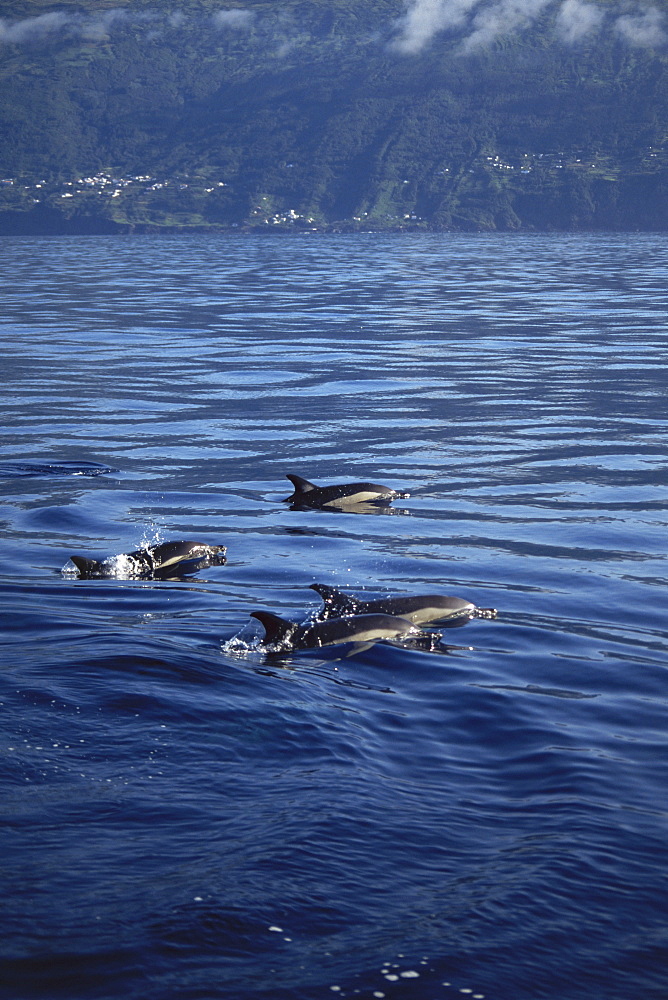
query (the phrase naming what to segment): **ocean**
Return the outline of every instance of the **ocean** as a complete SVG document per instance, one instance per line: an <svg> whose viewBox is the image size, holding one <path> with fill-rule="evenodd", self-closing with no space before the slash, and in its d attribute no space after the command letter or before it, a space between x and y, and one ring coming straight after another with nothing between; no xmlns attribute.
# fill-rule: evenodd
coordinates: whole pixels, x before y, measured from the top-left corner
<svg viewBox="0 0 668 1000"><path fill-rule="evenodd" d="M334 997L398 1000L664 1000L668 994L668 794L667 455L668 239L665 234L297 234L277 236L173 235L0 239L3 373L0 718L2 830L0 992L11 1000L321 1000ZM456 596L498 613L451 629L430 624L428 642L396 640L272 654L250 612L262 609L301 623L320 608L315 582L364 598L433 594ZM79 576L69 556L106 557L184 538L227 547L227 563L164 579ZM382 507L295 509L287 473L324 485L370 480L411 494Z"/></svg>

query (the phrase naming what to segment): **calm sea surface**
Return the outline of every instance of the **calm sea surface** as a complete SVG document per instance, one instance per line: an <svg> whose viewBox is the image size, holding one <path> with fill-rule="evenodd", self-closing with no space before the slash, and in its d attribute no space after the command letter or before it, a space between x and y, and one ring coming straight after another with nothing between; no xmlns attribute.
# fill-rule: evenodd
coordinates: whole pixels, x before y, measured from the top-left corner
<svg viewBox="0 0 668 1000"><path fill-rule="evenodd" d="M0 741L2 829L0 971L9 1000L323 1000L329 998L540 1000L664 1000L668 994L668 629L667 508L668 236L379 235L260 238L188 236L3 239L0 243L2 368ZM319 605L314 581L369 595L436 593L463 597L500 613L444 632L433 651L383 644L342 658L336 650L268 658L255 643L248 612L261 608L301 621ZM228 562L182 580L77 579L69 554L101 557L176 538L228 545ZM388 509L363 513L289 509L287 472L324 484L370 479L411 493Z"/></svg>

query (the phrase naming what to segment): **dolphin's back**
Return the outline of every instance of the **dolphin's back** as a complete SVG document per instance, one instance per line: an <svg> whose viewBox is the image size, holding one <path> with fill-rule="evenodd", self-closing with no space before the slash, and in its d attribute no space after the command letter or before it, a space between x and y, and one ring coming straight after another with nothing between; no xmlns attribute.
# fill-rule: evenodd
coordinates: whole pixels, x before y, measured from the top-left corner
<svg viewBox="0 0 668 1000"><path fill-rule="evenodd" d="M393 596L367 601L346 594L328 585L314 584L309 588L315 590L323 599L325 606L322 613L322 617L376 614L382 614L410 619L414 624L418 624L470 617L476 611L475 604L460 598L441 595Z"/></svg>
<svg viewBox="0 0 668 1000"><path fill-rule="evenodd" d="M297 505L301 504L312 507L330 507L343 508L370 502L375 503L388 502L395 498L409 496L386 486L367 482L357 482L326 486L319 486L299 476L292 474L285 474L295 487L294 493L285 499Z"/></svg>
<svg viewBox="0 0 668 1000"><path fill-rule="evenodd" d="M185 575L210 565L221 565L225 563L226 546L213 545L187 540L166 542L114 556L108 557L101 561L94 560L79 555L70 557L82 576L103 576L121 578L133 578L150 577L158 579L165 578L168 574Z"/></svg>
<svg viewBox="0 0 668 1000"><path fill-rule="evenodd" d="M249 614L261 623L265 630L265 635L264 642L269 645L277 645L287 642L297 627L296 623L292 622L272 613L264 611L254 611Z"/></svg>
<svg viewBox="0 0 668 1000"><path fill-rule="evenodd" d="M331 618L299 630L299 634L296 638L295 647L312 648L339 643L366 643L381 639L395 638L411 631L412 623L404 618L383 614L363 614L346 617Z"/></svg>
<svg viewBox="0 0 668 1000"><path fill-rule="evenodd" d="M252 611L250 616L261 622L265 630L264 644L272 646L282 646L286 649L315 649L325 646L340 643L368 643L378 639L393 638L408 633L412 628L412 623L408 619L382 614L372 614L332 618L322 621L299 625L267 611Z"/></svg>
<svg viewBox="0 0 668 1000"><path fill-rule="evenodd" d="M362 602L344 593L333 587L316 583L311 585L310 588L318 593L324 601L326 617L334 617L355 614L358 610Z"/></svg>
<svg viewBox="0 0 668 1000"><path fill-rule="evenodd" d="M299 495L310 492L317 489L316 485L302 477L294 474L287 474L286 478L290 480L295 488L295 495Z"/></svg>
<svg viewBox="0 0 668 1000"><path fill-rule="evenodd" d="M81 574L88 574L95 573L100 571L101 563L96 560L90 559L80 556L73 555L69 557Z"/></svg>

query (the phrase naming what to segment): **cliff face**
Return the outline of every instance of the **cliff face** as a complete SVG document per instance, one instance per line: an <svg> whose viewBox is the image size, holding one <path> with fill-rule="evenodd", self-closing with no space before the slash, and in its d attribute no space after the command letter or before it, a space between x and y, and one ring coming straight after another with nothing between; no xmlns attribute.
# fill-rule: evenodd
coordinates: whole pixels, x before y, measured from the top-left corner
<svg viewBox="0 0 668 1000"><path fill-rule="evenodd" d="M357 229L668 229L668 23L661 10L571 0L455 1L315 0L295 4L248 3L242 8L187 3L167 14L142 3L81 5L55 11L36 2L24 5L20 16L0 22L0 232L107 232L158 228Z"/></svg>

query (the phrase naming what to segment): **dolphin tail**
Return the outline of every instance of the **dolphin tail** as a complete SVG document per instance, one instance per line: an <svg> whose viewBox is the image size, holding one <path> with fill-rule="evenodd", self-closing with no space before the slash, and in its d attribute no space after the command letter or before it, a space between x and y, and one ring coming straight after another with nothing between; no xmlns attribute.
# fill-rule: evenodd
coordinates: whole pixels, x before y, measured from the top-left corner
<svg viewBox="0 0 668 1000"><path fill-rule="evenodd" d="M101 563L98 561L79 556L70 556L71 560L77 568L82 576L99 572Z"/></svg>
<svg viewBox="0 0 668 1000"><path fill-rule="evenodd" d="M325 606L321 614L325 617L343 617L347 615L355 614L358 608L358 603L355 599L332 587L315 583L309 586L321 596Z"/></svg>
<svg viewBox="0 0 668 1000"><path fill-rule="evenodd" d="M274 645L279 645L288 642L292 633L296 627L296 623L285 619L272 613L261 611L250 612L250 616L258 620L263 626L265 630L265 644Z"/></svg>

